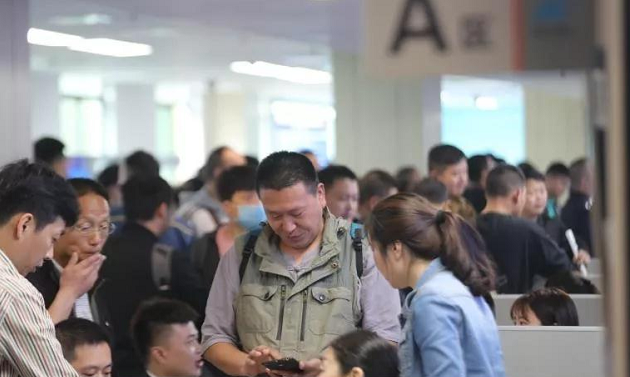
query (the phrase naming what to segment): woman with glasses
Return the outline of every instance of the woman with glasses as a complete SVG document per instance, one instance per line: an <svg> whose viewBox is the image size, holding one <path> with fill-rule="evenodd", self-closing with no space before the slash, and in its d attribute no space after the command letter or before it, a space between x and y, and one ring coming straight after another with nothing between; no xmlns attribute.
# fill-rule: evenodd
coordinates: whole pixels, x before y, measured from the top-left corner
<svg viewBox="0 0 630 377"><path fill-rule="evenodd" d="M100 268L105 258L101 253L103 247L109 235L114 231L114 227L110 220L110 211L107 192L99 183L88 179L72 179L68 181L72 186L77 194L80 210L79 217L77 223L67 228L61 237L54 243L53 252L39 269L27 276L30 281L42 294L47 309L55 324L71 317L77 317L94 321L100 319L98 308L92 307L91 302L99 302L91 299L98 287L97 280Z"/></svg>

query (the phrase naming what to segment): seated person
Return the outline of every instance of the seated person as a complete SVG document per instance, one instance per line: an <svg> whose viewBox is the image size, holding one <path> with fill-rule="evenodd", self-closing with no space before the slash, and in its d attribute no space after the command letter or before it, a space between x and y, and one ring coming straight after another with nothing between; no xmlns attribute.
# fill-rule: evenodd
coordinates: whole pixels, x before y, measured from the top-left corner
<svg viewBox="0 0 630 377"><path fill-rule="evenodd" d="M569 295L560 289L554 288L543 288L521 296L517 299L512 306L511 311L511 318L516 326L579 326L579 320L577 310L575 304Z"/></svg>
<svg viewBox="0 0 630 377"><path fill-rule="evenodd" d="M448 193L445 185L439 181L435 179L431 178L425 178L414 188L413 192L423 197L429 201L436 209L444 209L448 204Z"/></svg>
<svg viewBox="0 0 630 377"><path fill-rule="evenodd" d="M110 377L112 373L112 359L111 350L108 337L99 325L91 321L80 318L72 318L61 322L57 325L55 330L57 339L61 345L64 357L72 366L80 376L101 377Z"/></svg>
<svg viewBox="0 0 630 377"><path fill-rule="evenodd" d="M595 285L589 280L583 277L576 271L562 271L548 278L545 286L549 288L558 288L569 294L599 294L601 293Z"/></svg>
<svg viewBox="0 0 630 377"><path fill-rule="evenodd" d="M217 193L223 208L229 219L228 224L220 225L217 230L204 236L193 244L191 257L192 263L202 277L207 289L211 287L220 258L232 248L237 237L247 232L260 227L260 223L266 220L266 215L255 189L255 180L256 172L254 168L246 166L237 166L225 171L218 177L217 185Z"/></svg>
<svg viewBox="0 0 630 377"><path fill-rule="evenodd" d="M365 175L359 182L360 191L359 198L359 215L361 221L365 221L376 205L380 201L398 193L397 184L395 178L385 171L379 170L372 170Z"/></svg>
<svg viewBox="0 0 630 377"><path fill-rule="evenodd" d="M322 357L322 370L318 377L396 377L400 376L397 349L390 343L371 332L363 330L358 330L342 336L333 341L324 351Z"/></svg>
<svg viewBox="0 0 630 377"><path fill-rule="evenodd" d="M196 377L201 376L203 362L200 345L198 339L199 335L194 323L198 316L192 307L180 301L169 299L160 298L146 301L140 305L131 322L131 332L135 348L143 362L147 373L146 376L153 377Z"/></svg>
<svg viewBox="0 0 630 377"><path fill-rule="evenodd" d="M318 175L320 182L324 184L327 207L334 216L346 219L352 222L357 216L359 197L359 184L356 176L348 167L337 165L329 165L328 167L320 171Z"/></svg>
<svg viewBox="0 0 630 377"><path fill-rule="evenodd" d="M489 174L486 191L488 205L477 219L477 227L485 242L488 250L496 263L498 276L497 289L498 293L524 293L530 291L533 287L535 276L548 277L560 271L572 269L571 261L563 250L545 233L543 229L533 222L520 218L526 199L525 177L518 168L508 165L503 165L496 168Z"/></svg>

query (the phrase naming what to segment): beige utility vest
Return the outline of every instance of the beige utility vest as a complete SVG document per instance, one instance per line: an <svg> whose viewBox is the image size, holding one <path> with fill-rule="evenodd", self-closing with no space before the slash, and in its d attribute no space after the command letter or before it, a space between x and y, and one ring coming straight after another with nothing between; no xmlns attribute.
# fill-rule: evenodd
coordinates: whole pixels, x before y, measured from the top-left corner
<svg viewBox="0 0 630 377"><path fill-rule="evenodd" d="M261 345L279 350L283 356L304 360L319 356L322 350L334 339L357 328L362 316L359 296L360 288L360 279L357 274L349 222L326 214L321 249L310 265L294 280L284 265L279 264L272 253L280 253L278 237L267 224L259 237L246 269L235 304L236 312L236 328L243 349L246 353ZM236 250L242 255L246 237L236 241Z"/></svg>

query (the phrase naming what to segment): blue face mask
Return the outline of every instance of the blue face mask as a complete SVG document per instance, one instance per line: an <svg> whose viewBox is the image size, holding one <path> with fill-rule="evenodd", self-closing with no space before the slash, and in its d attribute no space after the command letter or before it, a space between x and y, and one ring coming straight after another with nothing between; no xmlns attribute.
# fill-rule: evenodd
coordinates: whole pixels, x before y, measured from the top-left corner
<svg viewBox="0 0 630 377"><path fill-rule="evenodd" d="M239 205L238 208L238 222L241 226L249 231L253 230L260 227L260 223L266 220L266 215L262 205Z"/></svg>

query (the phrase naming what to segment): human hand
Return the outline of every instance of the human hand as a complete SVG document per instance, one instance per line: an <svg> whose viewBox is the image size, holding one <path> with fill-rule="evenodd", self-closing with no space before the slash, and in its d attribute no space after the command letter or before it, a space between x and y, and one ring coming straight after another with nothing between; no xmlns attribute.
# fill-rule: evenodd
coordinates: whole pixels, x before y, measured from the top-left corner
<svg viewBox="0 0 630 377"><path fill-rule="evenodd" d="M70 292L76 299L92 289L98 277L98 273L106 257L100 254L93 255L81 261L79 261L78 253L74 253L65 268L62 270L60 280L60 291Z"/></svg>
<svg viewBox="0 0 630 377"><path fill-rule="evenodd" d="M282 357L278 351L266 346L258 346L248 353L246 361L242 368L242 373L240 374L250 377L254 377L260 374L264 373L268 373L268 369L261 364L263 363L279 359Z"/></svg>

